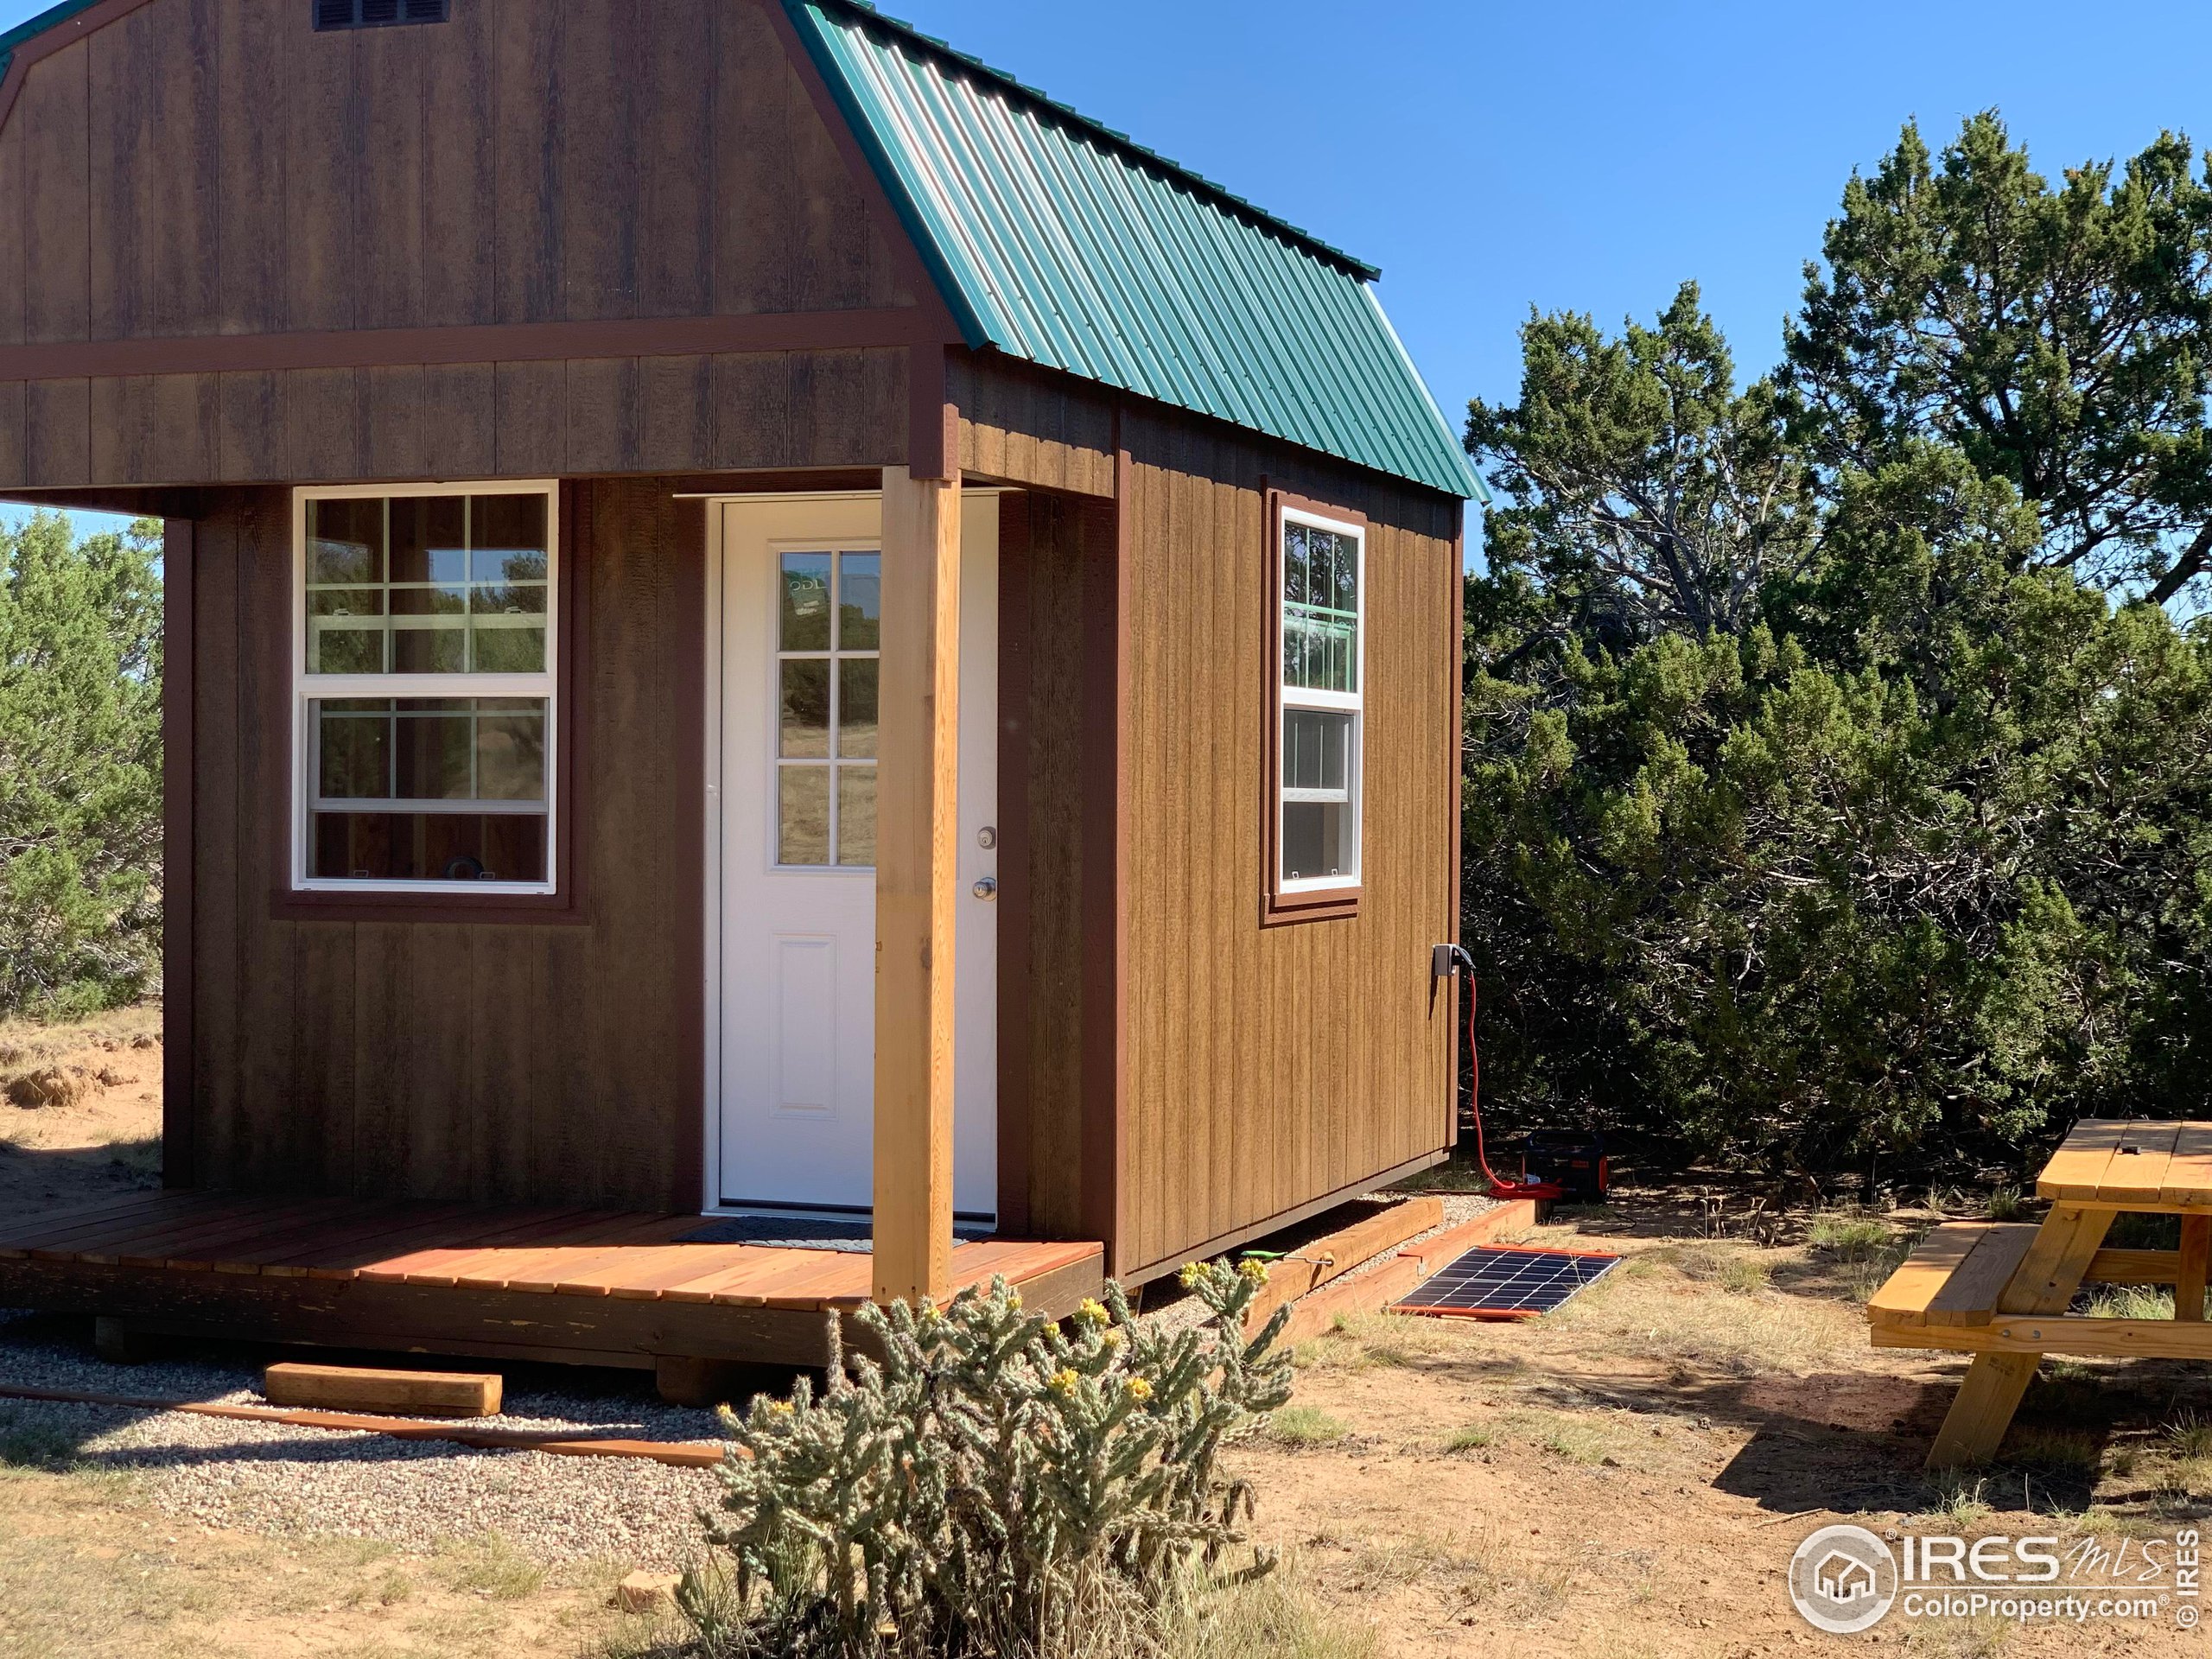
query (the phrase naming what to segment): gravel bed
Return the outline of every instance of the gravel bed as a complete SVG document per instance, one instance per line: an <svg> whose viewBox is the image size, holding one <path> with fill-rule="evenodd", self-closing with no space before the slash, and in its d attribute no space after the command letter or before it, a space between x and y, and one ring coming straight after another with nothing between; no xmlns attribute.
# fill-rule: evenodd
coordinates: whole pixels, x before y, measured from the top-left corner
<svg viewBox="0 0 2212 1659"><path fill-rule="evenodd" d="M130 1473L156 1509L182 1522L281 1535L364 1536L419 1553L491 1531L544 1564L614 1558L641 1566L673 1568L700 1548L697 1512L715 1504L720 1485L713 1471L671 1468L644 1459L560 1457L169 1412L0 1398L0 1437L29 1456ZM91 1352L80 1322L0 1312L0 1382L16 1386L259 1405L256 1365L213 1349L141 1366L107 1365ZM577 1430L653 1440L712 1439L717 1429L711 1413L671 1407L594 1371L573 1393L543 1384L547 1368L516 1368L525 1385L509 1395L502 1414L470 1421L470 1426Z"/></svg>

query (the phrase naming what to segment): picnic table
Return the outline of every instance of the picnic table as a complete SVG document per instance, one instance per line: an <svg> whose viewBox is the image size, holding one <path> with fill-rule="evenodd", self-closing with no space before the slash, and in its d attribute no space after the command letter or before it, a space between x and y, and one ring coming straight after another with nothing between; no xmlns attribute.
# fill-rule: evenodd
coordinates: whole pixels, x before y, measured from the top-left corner
<svg viewBox="0 0 2212 1659"><path fill-rule="evenodd" d="M1867 1307L1873 1345L1964 1351L1974 1357L1926 1461L1931 1469L1986 1461L1996 1452L2044 1354L2212 1360L2212 1325L2203 1319L2209 1255L2212 1255L2212 1122L2079 1121L2043 1171L2037 1192L2052 1205L2043 1223L1952 1222L1936 1227L1872 1299ZM2176 1312L2171 1319L2096 1319L2071 1314L2069 1308L2082 1283L2173 1285ZM2178 1249L2104 1249L2107 1230L2122 1211L2180 1216Z"/></svg>

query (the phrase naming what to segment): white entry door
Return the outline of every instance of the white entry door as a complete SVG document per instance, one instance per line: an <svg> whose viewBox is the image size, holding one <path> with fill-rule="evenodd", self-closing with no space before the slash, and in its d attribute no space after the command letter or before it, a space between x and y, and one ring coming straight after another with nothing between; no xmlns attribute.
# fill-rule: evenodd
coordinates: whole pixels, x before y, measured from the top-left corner
<svg viewBox="0 0 2212 1659"><path fill-rule="evenodd" d="M709 595L719 626L709 630L709 1007L716 1198L722 1207L866 1212L872 1205L877 653L880 639L880 499L870 494L723 503L718 563ZM963 499L958 791L963 901L957 944L955 1207L963 1218L987 1223L995 1213L995 906L975 887L995 883L997 585L996 497L978 493Z"/></svg>

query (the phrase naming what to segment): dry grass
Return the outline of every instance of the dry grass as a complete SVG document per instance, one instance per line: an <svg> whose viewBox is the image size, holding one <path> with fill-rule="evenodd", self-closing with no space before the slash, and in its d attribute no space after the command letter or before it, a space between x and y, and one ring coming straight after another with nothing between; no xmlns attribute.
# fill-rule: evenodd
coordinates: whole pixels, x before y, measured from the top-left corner
<svg viewBox="0 0 2212 1659"><path fill-rule="evenodd" d="M572 1654L611 1621L604 1586L574 1571L553 1578L497 1539L475 1540L429 1560L404 1558L385 1544L358 1539L286 1540L205 1530L158 1512L141 1499L130 1477L46 1472L18 1467L0 1470L0 1659L299 1659L308 1652L364 1659L474 1659L525 1653Z"/></svg>
<svg viewBox="0 0 2212 1659"><path fill-rule="evenodd" d="M1259 1580L1205 1593L1190 1612L1166 1631L1128 1630L1123 1619L1109 1616L1086 1625L1085 1638L1076 1650L1056 1656L1056 1659L1370 1659L1379 1646L1376 1630L1333 1610L1315 1592L1294 1555ZM587 1659L694 1659L703 1651L681 1615L664 1605L647 1613L618 1618L591 1638L582 1650Z"/></svg>
<svg viewBox="0 0 2212 1659"><path fill-rule="evenodd" d="M1341 1419L1312 1406L1285 1405L1269 1414L1263 1433L1274 1444L1290 1447L1315 1447L1332 1445L1344 1439L1350 1433L1350 1425Z"/></svg>
<svg viewBox="0 0 2212 1659"><path fill-rule="evenodd" d="M2162 1438L2171 1452L2177 1458L2192 1459L2212 1457L2212 1418L2190 1409L2180 1414L2162 1429Z"/></svg>
<svg viewBox="0 0 2212 1659"><path fill-rule="evenodd" d="M1294 1560L1255 1583L1223 1592L1167 1644L1168 1659L1369 1659L1377 1648L1377 1634L1370 1626L1353 1623L1332 1610L1314 1593Z"/></svg>
<svg viewBox="0 0 2212 1659"><path fill-rule="evenodd" d="M1744 1376L1808 1366L1865 1345L1863 1317L1838 1301L1772 1294L1761 1287L1770 1279L1775 1254L1725 1241L1700 1241L1642 1253L1544 1317L1543 1323L1573 1331L1600 1352L1705 1366ZM1704 1291L1712 1283L1732 1288L1735 1293L1715 1298Z"/></svg>
<svg viewBox="0 0 2212 1659"><path fill-rule="evenodd" d="M1993 1659L2008 1645L2016 1628L2012 1622L1988 1616L1978 1618L1917 1620L1908 1624L1904 1638L1907 1652L1933 1659Z"/></svg>
<svg viewBox="0 0 2212 1659"><path fill-rule="evenodd" d="M2002 1454L2002 1461L2014 1466L2054 1473L2094 1476L2101 1470L2102 1457L2099 1438L2086 1432L2051 1427L2028 1427L2017 1429L2009 1436Z"/></svg>
<svg viewBox="0 0 2212 1659"><path fill-rule="evenodd" d="M1300 1370L1325 1370L1414 1367L1452 1352L1454 1337L1447 1321L1420 1316L1372 1313L1338 1316L1328 1334L1299 1345L1294 1351L1294 1362Z"/></svg>
<svg viewBox="0 0 2212 1659"><path fill-rule="evenodd" d="M440 1576L449 1588L509 1601L524 1599L542 1588L547 1577L545 1568L515 1548L496 1533L449 1544L439 1554Z"/></svg>
<svg viewBox="0 0 2212 1659"><path fill-rule="evenodd" d="M106 1011L79 1020L54 1023L42 1023L15 1020L0 1020L0 1077L26 1071L89 1048L113 1052L126 1048L150 1048L159 1042L162 1018L159 1005L148 1004Z"/></svg>
<svg viewBox="0 0 2212 1659"><path fill-rule="evenodd" d="M1990 1221L2004 1223L2018 1222L2024 1218L2028 1211L2027 1201L2020 1186L2005 1184L1996 1188L1990 1193L1986 1204L1986 1213Z"/></svg>
<svg viewBox="0 0 2212 1659"><path fill-rule="evenodd" d="M1492 1525L1483 1523L1451 1535L1424 1534L1371 1539L1358 1546L1346 1587L1354 1592L1414 1585L1441 1599L1446 1610L1464 1616L1478 1613L1516 1620L1556 1617L1573 1580L1572 1567L1531 1554L1506 1541Z"/></svg>

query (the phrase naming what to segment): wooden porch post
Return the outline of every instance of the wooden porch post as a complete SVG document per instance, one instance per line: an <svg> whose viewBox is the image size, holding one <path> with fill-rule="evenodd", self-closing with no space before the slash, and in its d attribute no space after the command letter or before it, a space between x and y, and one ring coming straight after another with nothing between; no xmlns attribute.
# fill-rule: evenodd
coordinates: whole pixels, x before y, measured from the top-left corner
<svg viewBox="0 0 2212 1659"><path fill-rule="evenodd" d="M884 470L877 804L873 1296L878 1300L944 1296L950 1288L952 1222L956 965L953 948L958 902L957 782L959 671L960 489L957 467L948 480L918 479L902 467Z"/></svg>

